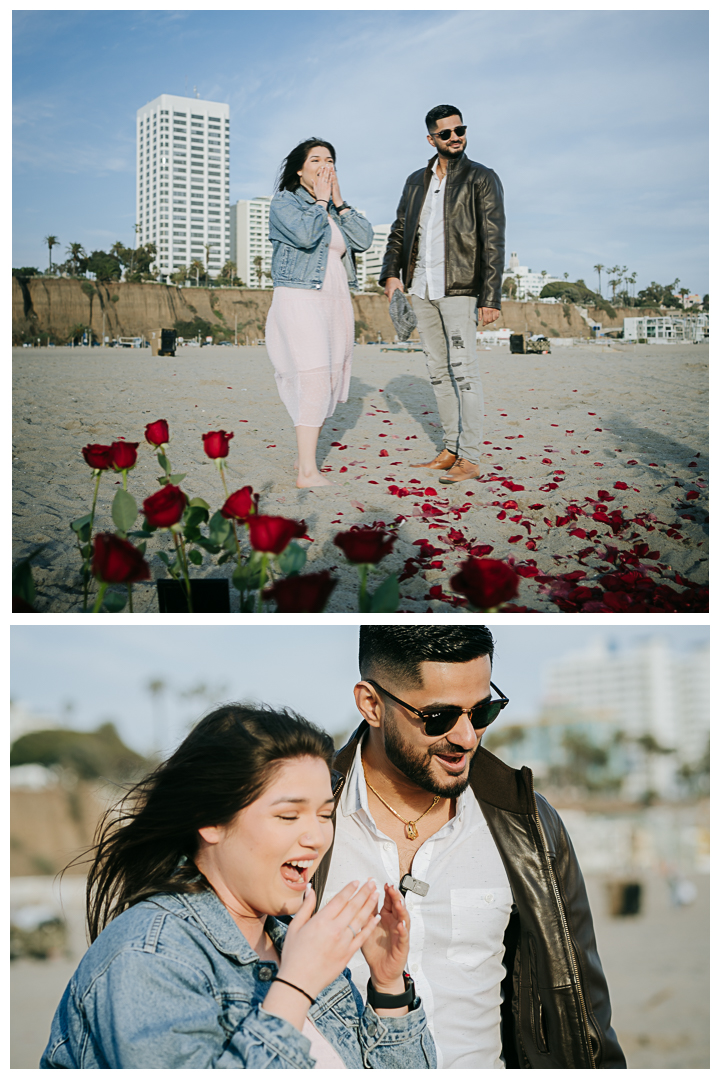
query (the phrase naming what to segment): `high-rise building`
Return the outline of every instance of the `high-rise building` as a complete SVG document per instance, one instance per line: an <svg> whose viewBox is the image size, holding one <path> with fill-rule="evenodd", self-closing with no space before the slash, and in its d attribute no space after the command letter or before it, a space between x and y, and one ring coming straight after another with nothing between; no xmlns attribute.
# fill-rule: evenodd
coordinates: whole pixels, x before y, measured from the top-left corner
<svg viewBox="0 0 720 1080"><path fill-rule="evenodd" d="M272 245L269 239L269 215L271 198L267 196L259 196L250 200L240 200L230 207L230 258L236 263L238 277L250 288L272 288L272 281L270 277L272 257Z"/></svg>
<svg viewBox="0 0 720 1080"><path fill-rule="evenodd" d="M568 655L550 664L546 670L543 710L545 717L561 725L566 717L604 723L610 729L619 732L627 744L648 739L658 750L626 781L625 792L634 797L649 788L668 794L673 794L675 769L678 765L696 762L706 749L710 731L708 646L704 644L686 652L675 649L661 636L652 636L629 650L617 650L605 639L599 638L588 648Z"/></svg>
<svg viewBox="0 0 720 1080"><path fill-rule="evenodd" d="M369 249L362 253L356 255L357 273L359 290L364 290L368 278L373 277L377 283L379 278L391 225L373 225L373 241Z"/></svg>
<svg viewBox="0 0 720 1080"><path fill-rule="evenodd" d="M153 243L157 246L156 266L162 279L198 258L214 275L219 272L230 253L229 188L229 108L228 104L163 94L137 111L137 170L136 231L138 244Z"/></svg>

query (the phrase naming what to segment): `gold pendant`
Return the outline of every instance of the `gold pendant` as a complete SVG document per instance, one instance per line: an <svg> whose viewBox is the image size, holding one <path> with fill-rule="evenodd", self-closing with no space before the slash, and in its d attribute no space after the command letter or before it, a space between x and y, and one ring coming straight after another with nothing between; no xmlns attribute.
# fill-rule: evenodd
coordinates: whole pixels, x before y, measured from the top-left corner
<svg viewBox="0 0 720 1080"><path fill-rule="evenodd" d="M409 821L406 825L406 834L408 839L413 840L417 839L418 833L415 822Z"/></svg>

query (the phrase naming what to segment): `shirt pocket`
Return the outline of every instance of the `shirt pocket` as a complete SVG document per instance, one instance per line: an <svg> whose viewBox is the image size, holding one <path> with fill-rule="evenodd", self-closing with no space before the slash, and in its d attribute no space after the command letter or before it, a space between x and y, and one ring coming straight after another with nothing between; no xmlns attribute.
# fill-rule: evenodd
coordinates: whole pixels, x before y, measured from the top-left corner
<svg viewBox="0 0 720 1080"><path fill-rule="evenodd" d="M447 959L464 968L476 968L502 950L504 932L507 926L513 901L511 888L505 887L490 887L481 889L451 889L451 943L447 951Z"/></svg>

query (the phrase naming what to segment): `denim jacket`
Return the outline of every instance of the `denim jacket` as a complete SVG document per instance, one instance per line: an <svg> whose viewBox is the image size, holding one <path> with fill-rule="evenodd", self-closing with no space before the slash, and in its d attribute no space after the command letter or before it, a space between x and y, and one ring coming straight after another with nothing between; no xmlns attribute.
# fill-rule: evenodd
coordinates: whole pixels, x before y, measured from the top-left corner
<svg viewBox="0 0 720 1080"><path fill-rule="evenodd" d="M315 1063L308 1039L290 1023L261 1009L278 965L258 958L216 895L209 890L199 894L166 894L137 904L113 920L87 951L66 989L52 1023L49 1041L40 1064L41 1068L95 1069L138 1068L279 1068L312 1069ZM436 1067L435 1048L420 1001L403 1017L379 1017L362 999L347 970L319 994L307 1016L350 1069L372 1068L395 1069ZM268 915L265 929L280 953L287 927Z"/></svg>
<svg viewBox="0 0 720 1080"><path fill-rule="evenodd" d="M293 192L284 190L276 194L270 203L269 237L273 245L272 274L274 286L321 289L324 280L331 234L328 215L332 216L343 235L347 248L342 258L350 286L358 288L353 253L368 249L373 242L373 229L365 217L352 208L340 216L331 203L326 211L324 206L316 202L302 185Z"/></svg>

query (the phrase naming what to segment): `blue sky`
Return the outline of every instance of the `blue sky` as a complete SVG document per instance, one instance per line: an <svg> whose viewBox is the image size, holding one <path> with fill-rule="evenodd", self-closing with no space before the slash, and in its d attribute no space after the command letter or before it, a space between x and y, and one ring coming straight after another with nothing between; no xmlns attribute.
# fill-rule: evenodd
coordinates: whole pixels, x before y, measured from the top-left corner
<svg viewBox="0 0 720 1080"><path fill-rule="evenodd" d="M135 208L135 109L165 91L229 102L231 111L231 201L270 193L282 157L302 138L318 135L335 143L343 196L377 224L392 222L404 179L430 156L423 125L425 111L443 101L459 106L468 124L468 156L495 169L505 184L509 246L530 269L596 282L593 264L624 265L638 274L638 285L675 280L701 295L708 291L707 209L708 125L708 14L700 11L15 11L14 15L14 265L47 265L46 233L61 237L56 261L72 241L90 250L133 241Z"/></svg>
<svg viewBox="0 0 720 1080"><path fill-rule="evenodd" d="M151 749L155 733L155 719L147 684L152 679L162 679L168 687L159 717L162 745L170 751L209 703L253 699L293 708L333 733L348 730L358 723L352 688L357 679L357 626L127 626L44 626L11 627L11 696L39 714L54 716L70 726L88 730L109 719L114 721L126 742L142 752ZM512 701L502 716L507 723L534 719L541 701L544 670L549 661L586 647L599 637L624 650L655 634L666 638L673 648L684 650L708 640L708 626L619 627L567 626L507 626L488 623L496 640L494 681ZM187 693L203 683L208 687L207 698Z"/></svg>

